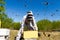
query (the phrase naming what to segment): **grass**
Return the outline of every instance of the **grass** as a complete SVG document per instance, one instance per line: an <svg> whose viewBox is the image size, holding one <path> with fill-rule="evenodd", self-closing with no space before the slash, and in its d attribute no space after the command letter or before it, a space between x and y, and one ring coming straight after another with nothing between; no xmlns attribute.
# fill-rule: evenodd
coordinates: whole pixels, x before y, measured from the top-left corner
<svg viewBox="0 0 60 40"><path fill-rule="evenodd" d="M11 30L10 36L9 40L14 40L16 35L17 35L18 31L19 30Z"/></svg>
<svg viewBox="0 0 60 40"><path fill-rule="evenodd" d="M60 32L45 32L45 34L42 32L40 32L40 38L39 36L38 40L60 40ZM18 31L19 30L11 30L10 36L9 40L14 40L14 37L17 35ZM47 35L51 34L50 35L50 36Z"/></svg>

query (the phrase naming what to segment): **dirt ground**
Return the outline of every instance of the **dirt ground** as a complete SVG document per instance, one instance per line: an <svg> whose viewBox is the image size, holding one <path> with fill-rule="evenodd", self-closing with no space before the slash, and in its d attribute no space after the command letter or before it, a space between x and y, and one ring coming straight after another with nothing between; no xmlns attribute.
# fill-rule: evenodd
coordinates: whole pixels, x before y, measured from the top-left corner
<svg viewBox="0 0 60 40"><path fill-rule="evenodd" d="M39 36L38 40L60 40L60 32L39 32L40 36ZM17 30L11 30L10 36L9 40L14 40L14 39L18 32Z"/></svg>

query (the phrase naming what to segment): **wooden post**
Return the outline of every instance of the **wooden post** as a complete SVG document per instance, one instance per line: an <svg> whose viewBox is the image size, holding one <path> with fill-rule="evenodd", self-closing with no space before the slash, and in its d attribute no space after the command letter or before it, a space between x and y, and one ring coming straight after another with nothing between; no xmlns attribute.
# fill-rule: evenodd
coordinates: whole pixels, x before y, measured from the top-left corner
<svg viewBox="0 0 60 40"><path fill-rule="evenodd" d="M1 27L1 19L0 21L0 29Z"/></svg>

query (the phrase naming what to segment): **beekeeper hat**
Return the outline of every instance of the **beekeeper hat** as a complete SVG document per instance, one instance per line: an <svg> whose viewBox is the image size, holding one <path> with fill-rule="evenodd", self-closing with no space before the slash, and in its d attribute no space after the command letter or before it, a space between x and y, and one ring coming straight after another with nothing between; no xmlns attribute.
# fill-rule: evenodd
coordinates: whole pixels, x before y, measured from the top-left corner
<svg viewBox="0 0 60 40"><path fill-rule="evenodd" d="M27 14L29 14L33 15L32 11L28 11Z"/></svg>

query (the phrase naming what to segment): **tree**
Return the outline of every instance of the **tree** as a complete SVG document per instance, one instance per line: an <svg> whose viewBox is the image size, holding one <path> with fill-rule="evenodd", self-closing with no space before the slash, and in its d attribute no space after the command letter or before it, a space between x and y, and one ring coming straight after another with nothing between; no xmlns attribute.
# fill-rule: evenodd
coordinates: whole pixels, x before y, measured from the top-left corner
<svg viewBox="0 0 60 40"><path fill-rule="evenodd" d="M53 21L52 24L53 28L52 26L52 29L56 29L57 30L58 29L59 31L60 27L60 21Z"/></svg>
<svg viewBox="0 0 60 40"><path fill-rule="evenodd" d="M1 20L2 17L1 16L2 13L4 13L5 8L4 8L4 4L5 4L4 0L0 0L0 23L2 20ZM1 25L1 24L0 24ZM0 26L1 27L1 26Z"/></svg>
<svg viewBox="0 0 60 40"><path fill-rule="evenodd" d="M20 22L15 22L11 25L14 26L12 28L16 30L19 30L20 28Z"/></svg>
<svg viewBox="0 0 60 40"><path fill-rule="evenodd" d="M5 4L4 0L0 0L0 4Z"/></svg>
<svg viewBox="0 0 60 40"><path fill-rule="evenodd" d="M0 0L0 13L3 12L4 12L5 8L4 7L5 1L4 0Z"/></svg>
<svg viewBox="0 0 60 40"><path fill-rule="evenodd" d="M13 29L17 30L20 29L20 22L15 22L4 13L2 13L1 15L0 13L1 24L1 28L6 28Z"/></svg>
<svg viewBox="0 0 60 40"><path fill-rule="evenodd" d="M11 18L7 18L3 20L2 19L1 27L4 28L8 28L12 27L13 20Z"/></svg>
<svg viewBox="0 0 60 40"><path fill-rule="evenodd" d="M48 20L44 19L45 20L41 20L37 22L38 30L45 31L50 31L52 27L52 22Z"/></svg>
<svg viewBox="0 0 60 40"><path fill-rule="evenodd" d="M5 14L6 13L2 13L0 14L1 24L1 28L10 28L13 22L14 21Z"/></svg>

